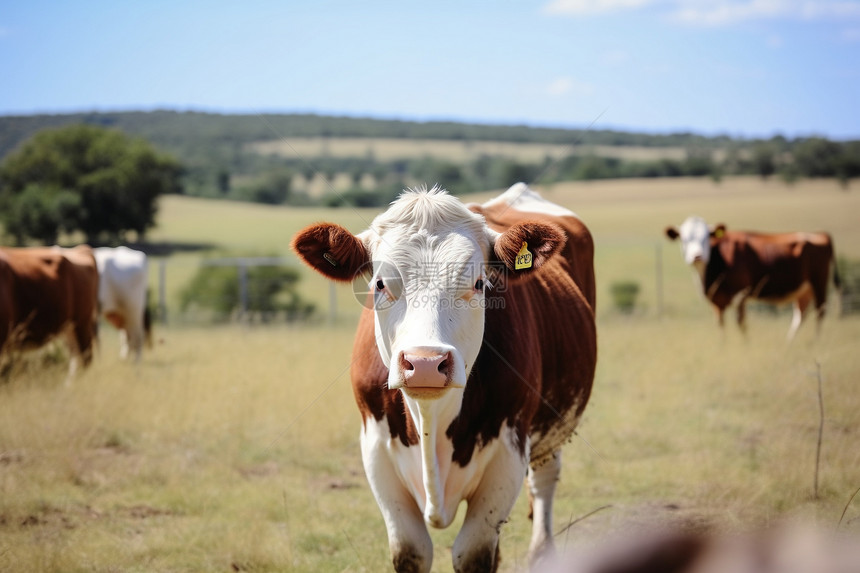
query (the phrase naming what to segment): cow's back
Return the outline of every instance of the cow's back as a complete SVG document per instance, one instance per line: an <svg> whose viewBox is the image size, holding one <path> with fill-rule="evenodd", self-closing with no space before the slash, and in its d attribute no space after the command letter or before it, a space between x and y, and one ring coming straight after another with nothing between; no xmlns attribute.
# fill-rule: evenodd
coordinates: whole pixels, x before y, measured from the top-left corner
<svg viewBox="0 0 860 573"><path fill-rule="evenodd" d="M517 399L500 410L499 416L516 410L516 403L527 405L520 411L521 423L531 436L531 458L533 463L539 463L557 449L570 437L589 398L596 365L595 282L593 267L594 246L590 232L580 219L571 214L552 214L518 210L502 203L486 208L472 207L484 215L489 226L499 233L522 221L536 221L553 224L562 229L566 236L565 246L530 279L509 282L500 294L491 293L488 299L501 295L505 305L488 305L483 347L470 380L479 379L477 385L493 393L500 383L508 387ZM483 408L479 400L474 407Z"/></svg>

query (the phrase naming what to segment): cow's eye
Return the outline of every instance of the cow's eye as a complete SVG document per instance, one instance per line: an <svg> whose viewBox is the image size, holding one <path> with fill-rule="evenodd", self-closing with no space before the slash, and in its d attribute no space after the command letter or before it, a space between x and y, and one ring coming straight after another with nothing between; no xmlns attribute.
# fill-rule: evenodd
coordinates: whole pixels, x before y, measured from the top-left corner
<svg viewBox="0 0 860 573"><path fill-rule="evenodd" d="M382 279L378 279L376 282L376 289L380 291L381 291L385 289L385 285L383 280Z"/></svg>
<svg viewBox="0 0 860 573"><path fill-rule="evenodd" d="M484 287L484 282L482 279L478 279L475 284L474 286L475 290L479 291L483 291Z"/></svg>

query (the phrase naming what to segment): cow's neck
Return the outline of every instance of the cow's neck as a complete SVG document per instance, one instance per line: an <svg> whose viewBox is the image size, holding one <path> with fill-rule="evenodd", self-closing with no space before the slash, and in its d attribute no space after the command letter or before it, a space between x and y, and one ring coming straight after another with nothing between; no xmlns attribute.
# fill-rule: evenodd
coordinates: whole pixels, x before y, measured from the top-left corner
<svg viewBox="0 0 860 573"><path fill-rule="evenodd" d="M719 249L716 246L711 248L711 253L707 264L701 263L698 265L697 270L700 276L705 295L707 299L712 300L721 286L726 277L726 264Z"/></svg>
<svg viewBox="0 0 860 573"><path fill-rule="evenodd" d="M418 435L422 464L422 479L426 497L424 516L427 522L436 527L446 527L453 519L454 515L447 515L445 495L445 486L452 461L453 447L446 435L446 431L459 412L462 403L463 389L454 388L447 391L441 398L434 400L417 400L405 397L405 402L415 424Z"/></svg>

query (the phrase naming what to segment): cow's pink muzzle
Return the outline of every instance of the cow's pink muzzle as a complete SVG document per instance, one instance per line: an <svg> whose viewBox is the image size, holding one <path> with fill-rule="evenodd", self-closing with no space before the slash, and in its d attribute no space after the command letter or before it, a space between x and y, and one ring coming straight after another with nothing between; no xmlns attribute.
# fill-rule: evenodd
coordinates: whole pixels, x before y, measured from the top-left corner
<svg viewBox="0 0 860 573"><path fill-rule="evenodd" d="M405 350L400 353L399 366L405 386L409 388L444 388L450 384L454 366L454 362L451 352L441 352L433 348L422 348L418 347Z"/></svg>

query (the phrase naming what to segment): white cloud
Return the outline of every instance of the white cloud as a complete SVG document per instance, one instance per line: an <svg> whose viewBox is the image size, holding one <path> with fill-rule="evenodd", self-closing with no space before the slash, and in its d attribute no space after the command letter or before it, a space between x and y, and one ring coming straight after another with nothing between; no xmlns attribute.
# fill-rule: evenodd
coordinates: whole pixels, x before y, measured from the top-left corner
<svg viewBox="0 0 860 573"><path fill-rule="evenodd" d="M586 16L603 13L628 11L650 6L661 7L664 14L679 23L710 26L723 26L751 20L783 19L808 20L860 18L860 0L552 0L543 6L542 11L547 14L569 16Z"/></svg>
<svg viewBox="0 0 860 573"><path fill-rule="evenodd" d="M582 82L569 77L559 77L548 84L545 89L546 94L555 97L561 97L567 95L591 95L594 91L594 86L586 82Z"/></svg>
<svg viewBox="0 0 860 573"><path fill-rule="evenodd" d="M753 20L781 19L810 20L853 17L860 17L860 2L854 0L693 0L678 0L674 12L670 15L675 19L685 23L712 26L726 25Z"/></svg>
<svg viewBox="0 0 860 573"><path fill-rule="evenodd" d="M748 0L742 1L730 0L706 2L696 1L681 1L672 15L674 19L687 23L705 25L724 25L752 19L772 18L784 15L792 2L788 0Z"/></svg>
<svg viewBox="0 0 860 573"><path fill-rule="evenodd" d="M544 13L563 15L571 15L575 16L617 11L639 8L654 3L654 0L553 0L543 7Z"/></svg>

